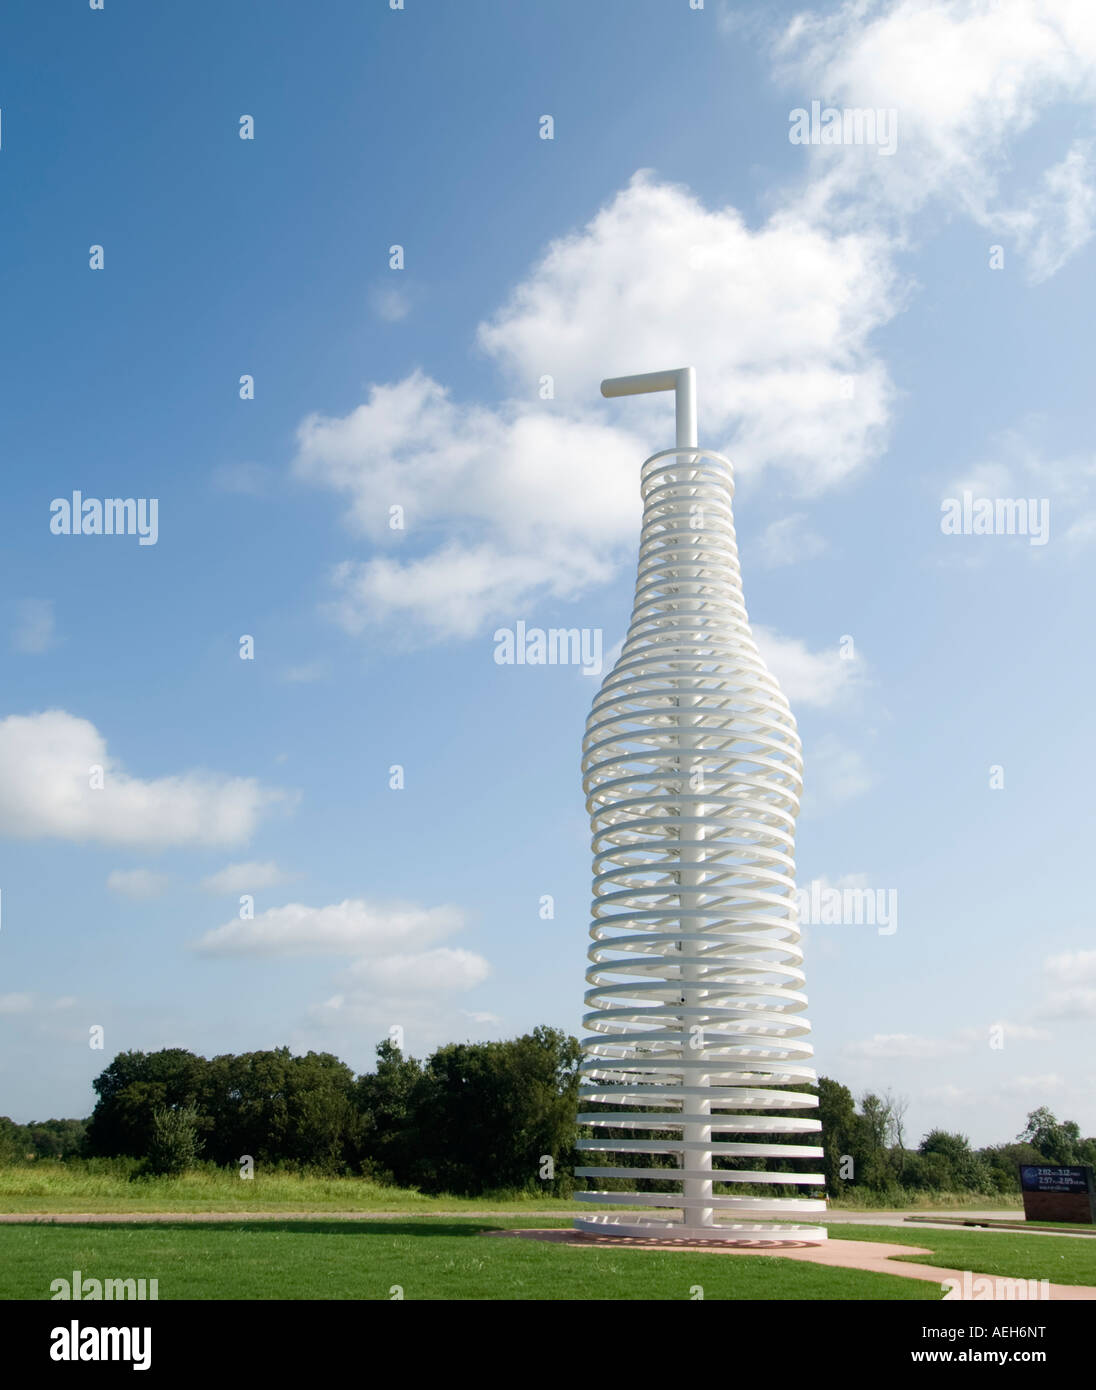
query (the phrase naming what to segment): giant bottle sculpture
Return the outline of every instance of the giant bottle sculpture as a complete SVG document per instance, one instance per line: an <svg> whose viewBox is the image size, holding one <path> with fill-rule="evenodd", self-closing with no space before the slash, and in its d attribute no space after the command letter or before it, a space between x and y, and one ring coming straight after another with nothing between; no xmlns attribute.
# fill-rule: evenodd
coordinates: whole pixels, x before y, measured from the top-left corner
<svg viewBox="0 0 1096 1390"><path fill-rule="evenodd" d="M593 900L580 1117L594 1135L578 1145L607 1165L577 1168L592 1190L578 1194L581 1202L646 1210L590 1215L574 1223L584 1232L642 1238L752 1242L822 1241L826 1229L795 1221L826 1210L818 1197L735 1195L735 1187L822 1186L816 1097L793 1088L814 1082L795 904L794 832L801 788L801 745L789 704L757 651L744 605L732 512L733 474L729 460L697 446L694 371L687 368L602 382L606 397L672 389L677 402L677 447L655 453L642 466L643 521L633 615L621 655L602 683L587 720L582 767L592 830Z"/></svg>

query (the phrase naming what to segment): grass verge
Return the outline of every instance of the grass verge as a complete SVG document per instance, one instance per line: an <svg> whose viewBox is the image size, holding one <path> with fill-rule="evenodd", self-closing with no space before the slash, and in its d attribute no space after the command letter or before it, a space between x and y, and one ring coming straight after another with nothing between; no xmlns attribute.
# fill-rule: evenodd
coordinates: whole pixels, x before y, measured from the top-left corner
<svg viewBox="0 0 1096 1390"><path fill-rule="evenodd" d="M0 1169L0 1212L108 1213L285 1211L290 1212L448 1212L496 1210L571 1210L574 1201L535 1193L493 1192L473 1198L429 1196L412 1189L384 1186L363 1178L329 1178L259 1170L252 1179L242 1179L234 1172L203 1168L181 1176L132 1179L116 1172L67 1169L64 1164L41 1163Z"/></svg>
<svg viewBox="0 0 1096 1390"><path fill-rule="evenodd" d="M911 1262L939 1266L1008 1278L1045 1279L1062 1284L1096 1285L1096 1243L1047 1235L985 1231L967 1227L951 1229L929 1228L919 1225L909 1228L863 1226L859 1225L842 1228L842 1234L852 1239L919 1246L931 1250L931 1256L900 1257Z"/></svg>
<svg viewBox="0 0 1096 1390"><path fill-rule="evenodd" d="M7 1227L3 1232L4 1258L0 1265L0 1299L49 1299L51 1281L80 1270L85 1278L157 1278L160 1299L328 1299L389 1300L398 1285L406 1299L600 1301L691 1300L700 1287L706 1300L940 1300L941 1292L935 1283L861 1271L829 1268L774 1257L750 1258L700 1252L586 1249L488 1235L483 1220L315 1221L229 1221L212 1225L181 1224ZM493 1228L526 1225L521 1219L491 1223ZM540 1219L539 1226L569 1224Z"/></svg>
<svg viewBox="0 0 1096 1390"><path fill-rule="evenodd" d="M432 1212L537 1211L566 1213L577 1208L573 1198L556 1198L537 1192L504 1191L466 1198L449 1195L429 1196L413 1189L385 1186L364 1178L324 1177L258 1169L253 1180L241 1179L235 1171L205 1167L178 1177L131 1178L122 1164L103 1159L77 1165L45 1160L30 1164L0 1168L0 1213L160 1213L282 1211L289 1213L385 1212L414 1214ZM887 1210L1001 1210L1003 1216L1018 1208L993 1199L940 1193L932 1203L926 1198L896 1209L892 1203ZM837 1198L829 1203L835 1211L872 1211L879 1207Z"/></svg>

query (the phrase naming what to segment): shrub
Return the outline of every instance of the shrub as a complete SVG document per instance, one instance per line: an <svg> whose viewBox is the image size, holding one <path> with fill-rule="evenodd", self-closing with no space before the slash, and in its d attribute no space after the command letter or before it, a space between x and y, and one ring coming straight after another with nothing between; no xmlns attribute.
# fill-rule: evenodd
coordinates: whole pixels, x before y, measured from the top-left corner
<svg viewBox="0 0 1096 1390"><path fill-rule="evenodd" d="M160 1107L153 1113L152 1136L148 1157L148 1171L157 1175L175 1176L187 1171L197 1161L201 1146L198 1136L198 1111L193 1107Z"/></svg>

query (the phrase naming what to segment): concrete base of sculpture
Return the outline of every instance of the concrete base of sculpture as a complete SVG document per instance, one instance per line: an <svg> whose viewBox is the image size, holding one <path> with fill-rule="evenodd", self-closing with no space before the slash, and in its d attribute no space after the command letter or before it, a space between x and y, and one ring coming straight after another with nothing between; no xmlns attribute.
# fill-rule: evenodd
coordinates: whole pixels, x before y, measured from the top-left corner
<svg viewBox="0 0 1096 1390"><path fill-rule="evenodd" d="M665 1242L749 1246L783 1244L801 1246L805 1244L816 1245L824 1243L828 1235L826 1228L806 1225L767 1225L762 1227L755 1223L744 1224L690 1225L686 1223L646 1221L641 1218L624 1219L614 1216L590 1216L573 1220L574 1229L586 1235Z"/></svg>

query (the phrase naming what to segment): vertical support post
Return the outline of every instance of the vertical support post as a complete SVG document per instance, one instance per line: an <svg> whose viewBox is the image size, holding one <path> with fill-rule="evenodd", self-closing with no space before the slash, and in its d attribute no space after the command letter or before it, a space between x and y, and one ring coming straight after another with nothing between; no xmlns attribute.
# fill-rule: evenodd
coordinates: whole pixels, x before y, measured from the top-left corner
<svg viewBox="0 0 1096 1390"><path fill-rule="evenodd" d="M694 775L698 770L702 781L704 773L702 755L697 755L698 735L684 732L700 723L698 715L686 711L702 702L703 696L683 694L676 699L679 708L677 743L682 752L678 760L684 788L692 788ZM699 843L679 850L679 903L695 910L700 904L705 852ZM713 1207L704 1204L713 1194L712 1177L683 1179L683 1215L688 1226L711 1226L715 1224ZM683 1166L708 1174L712 1172L711 1126L701 1121L683 1125L683 1141L705 1145L701 1148L683 1150ZM700 965L683 963L680 969L682 1001L687 1006L699 1006L708 993L702 989L703 969ZM706 1056L708 1041L704 1023L700 1024L699 1046L694 1049L690 1020L682 1015L683 1059L701 1060ZM711 1116L711 1102L708 1097L688 1096L682 1102L684 1108L705 1116ZM710 1087L710 1076L684 1069L683 1075L684 1086ZM678 942L679 951L692 955L699 955L701 942ZM696 933L698 920L682 917L681 930ZM700 842L706 837L702 823L696 827L692 838ZM686 827L680 827L678 839L684 841L689 833ZM703 818L704 806L700 804L697 814Z"/></svg>

